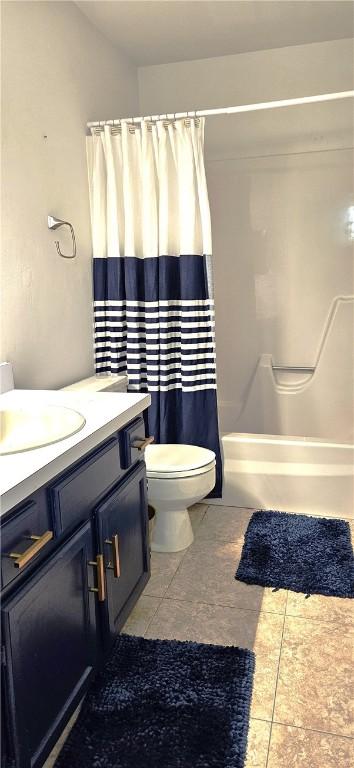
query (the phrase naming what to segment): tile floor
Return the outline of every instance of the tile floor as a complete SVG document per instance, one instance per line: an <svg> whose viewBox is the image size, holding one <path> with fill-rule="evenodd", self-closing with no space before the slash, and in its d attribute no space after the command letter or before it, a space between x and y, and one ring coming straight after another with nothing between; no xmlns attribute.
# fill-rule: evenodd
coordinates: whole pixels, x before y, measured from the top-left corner
<svg viewBox="0 0 354 768"><path fill-rule="evenodd" d="M171 638L246 647L256 651L256 663L246 768L351 768L354 764L354 601L317 596L306 599L304 595L245 585L235 581L234 575L241 552L243 536L253 511L200 504L190 510L196 540L188 550L174 554L153 553L151 579L124 628L125 632L152 638ZM44 768L51 768L68 730L67 728Z"/></svg>

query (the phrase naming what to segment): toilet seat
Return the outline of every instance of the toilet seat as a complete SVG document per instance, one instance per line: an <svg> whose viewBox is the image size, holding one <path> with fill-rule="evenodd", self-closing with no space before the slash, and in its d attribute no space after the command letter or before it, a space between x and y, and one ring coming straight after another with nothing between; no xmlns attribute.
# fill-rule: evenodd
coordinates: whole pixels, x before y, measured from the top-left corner
<svg viewBox="0 0 354 768"><path fill-rule="evenodd" d="M215 466L215 456L214 452L208 449L197 446L184 444L156 444L147 446L145 453L145 459L147 470L147 474L148 478L173 479L195 476L207 472Z"/></svg>

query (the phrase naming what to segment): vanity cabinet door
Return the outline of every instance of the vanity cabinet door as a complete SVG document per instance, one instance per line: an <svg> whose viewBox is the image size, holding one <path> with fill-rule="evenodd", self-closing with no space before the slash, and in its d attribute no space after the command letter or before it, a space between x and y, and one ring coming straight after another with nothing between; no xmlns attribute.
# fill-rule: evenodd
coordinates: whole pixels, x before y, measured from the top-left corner
<svg viewBox="0 0 354 768"><path fill-rule="evenodd" d="M148 581L150 573L150 553L148 537L148 520L145 464L141 461L137 466L115 490L95 510L99 549L104 556L107 591L107 600L101 604L104 644L106 649L126 620L134 604Z"/></svg>
<svg viewBox="0 0 354 768"><path fill-rule="evenodd" d="M91 523L86 523L15 592L2 606L3 642L5 646L5 686L6 704L5 709L17 768L35 768L41 766L58 738L63 727L83 696L95 664L96 629L95 612L96 595L89 590L96 584L95 569L88 563L93 560Z"/></svg>

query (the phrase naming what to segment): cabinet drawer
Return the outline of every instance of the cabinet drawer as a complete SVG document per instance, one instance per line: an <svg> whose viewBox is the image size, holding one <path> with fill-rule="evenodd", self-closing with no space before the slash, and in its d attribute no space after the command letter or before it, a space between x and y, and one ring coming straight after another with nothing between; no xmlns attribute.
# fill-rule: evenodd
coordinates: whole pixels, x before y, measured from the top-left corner
<svg viewBox="0 0 354 768"><path fill-rule="evenodd" d="M45 491L43 490L35 494L33 498L27 499L25 503L21 504L11 517L3 522L1 526L1 586L5 587L34 563L46 555L51 546L54 535L54 527L51 512L47 503Z"/></svg>
<svg viewBox="0 0 354 768"><path fill-rule="evenodd" d="M145 440L145 426L143 417L138 417L119 432L121 452L121 463L123 468L126 469L130 468L136 461L143 459L143 451L133 444Z"/></svg>
<svg viewBox="0 0 354 768"><path fill-rule="evenodd" d="M86 691L96 660L96 633L95 596L90 590L94 582L93 568L89 565L93 555L91 522L85 524L48 559L38 567L18 590L13 590L10 598L2 602L1 612L6 665L3 670L6 682L5 691L5 713L8 721L12 750L15 754L16 766L38 768L43 765L46 757L57 740L63 727Z"/></svg>
<svg viewBox="0 0 354 768"><path fill-rule="evenodd" d="M76 465L74 470L70 470L56 482L50 486L49 492L60 532L71 529L86 520L90 515L92 508L103 495L116 483L122 472L120 465L119 444L118 437L114 436L107 442Z"/></svg>

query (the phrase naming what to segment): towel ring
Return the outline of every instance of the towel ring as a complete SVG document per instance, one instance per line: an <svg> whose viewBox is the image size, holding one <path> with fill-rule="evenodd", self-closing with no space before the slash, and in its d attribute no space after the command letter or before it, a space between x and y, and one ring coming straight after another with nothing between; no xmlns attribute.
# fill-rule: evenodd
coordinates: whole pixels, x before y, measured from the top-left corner
<svg viewBox="0 0 354 768"><path fill-rule="evenodd" d="M69 226L71 232L73 247L73 253L70 255L63 254L60 249L59 241L57 239L55 242L56 248L59 256L63 258L70 259L75 258L76 254L76 242L75 235L73 227L68 221L60 220L53 216L48 215L48 228L55 230L60 227L64 225Z"/></svg>

